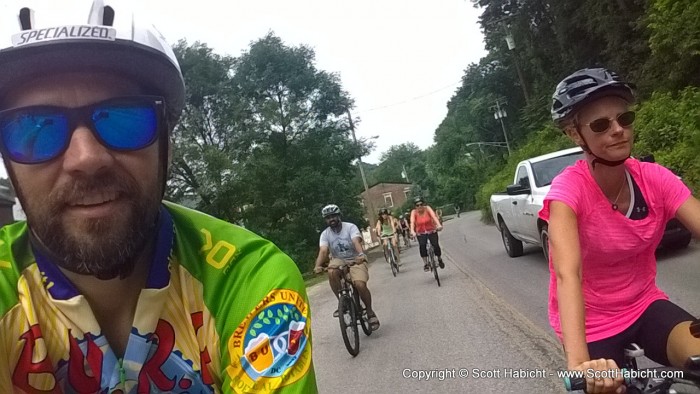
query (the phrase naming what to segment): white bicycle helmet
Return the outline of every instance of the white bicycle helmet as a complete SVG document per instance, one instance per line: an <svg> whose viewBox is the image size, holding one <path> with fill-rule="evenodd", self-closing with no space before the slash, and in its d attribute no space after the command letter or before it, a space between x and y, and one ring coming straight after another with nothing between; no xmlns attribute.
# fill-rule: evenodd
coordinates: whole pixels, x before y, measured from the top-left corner
<svg viewBox="0 0 700 394"><path fill-rule="evenodd" d="M323 217L325 218L332 215L341 215L341 211L340 209L337 205L333 204L330 204L323 207L321 212Z"/></svg>
<svg viewBox="0 0 700 394"><path fill-rule="evenodd" d="M16 10L19 23L10 40L0 37L0 97L9 89L40 75L72 71L101 71L119 74L136 82L152 93L165 97L169 129L173 128L184 106L185 100L184 80L173 50L154 27L138 25L131 14L127 12L121 14L101 0L94 0L91 9L84 14L67 17L62 13L39 9L35 11L26 6Z"/></svg>

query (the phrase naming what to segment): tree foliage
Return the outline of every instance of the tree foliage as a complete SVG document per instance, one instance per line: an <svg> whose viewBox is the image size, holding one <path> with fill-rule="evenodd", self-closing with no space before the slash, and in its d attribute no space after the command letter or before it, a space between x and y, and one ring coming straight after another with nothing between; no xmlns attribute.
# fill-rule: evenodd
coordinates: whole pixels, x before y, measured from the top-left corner
<svg viewBox="0 0 700 394"><path fill-rule="evenodd" d="M437 192L448 202L461 202L466 209L475 206L483 210L483 217L489 219L488 195L501 190L510 182L516 163L527 156L553 151L569 145L561 135L553 132L549 110L553 89L561 78L578 69L589 67L605 67L616 71L638 86L638 95L642 102L638 124L639 140L637 149L656 154L659 160L683 172L688 182L694 184L700 177L700 169L694 164L697 142L697 90L691 89L678 93L683 87L700 85L700 3L692 0L617 0L613 1L593 0L548 2L543 0L473 0L474 5L482 10L480 21L488 53L480 62L467 67L460 87L448 104L448 113L436 131L434 144L428 163L428 171L436 174ZM505 138L494 118L494 105L498 99L509 115L503 121L514 154L509 157L504 149L482 143L505 142ZM509 35L516 46L510 50L505 40Z"/></svg>
<svg viewBox="0 0 700 394"><path fill-rule="evenodd" d="M360 204L351 182L355 175L354 160L369 147L365 144L355 144L349 136L349 125L346 113L353 101L343 89L337 75L316 69L314 51L305 46L289 47L280 38L271 33L255 42L238 58L220 57L202 44L188 45L182 41L175 49L181 62L188 89L187 105L183 119L174 136L175 149L169 195L175 199L227 220L239 223L273 241L294 258L303 269L309 268L317 251L319 233L325 226L320 216L321 207L330 203L339 204L346 219L363 226Z"/></svg>

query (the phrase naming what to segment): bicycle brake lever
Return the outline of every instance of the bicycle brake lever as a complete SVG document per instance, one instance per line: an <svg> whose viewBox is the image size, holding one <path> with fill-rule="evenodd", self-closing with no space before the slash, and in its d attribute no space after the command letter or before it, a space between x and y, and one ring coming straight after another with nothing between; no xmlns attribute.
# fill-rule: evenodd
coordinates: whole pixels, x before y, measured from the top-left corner
<svg viewBox="0 0 700 394"><path fill-rule="evenodd" d="M693 356L689 356L684 365L684 368L694 371L700 371L700 355L697 355Z"/></svg>
<svg viewBox="0 0 700 394"><path fill-rule="evenodd" d="M691 324L689 328L691 333L695 338L700 338L700 319L695 319Z"/></svg>

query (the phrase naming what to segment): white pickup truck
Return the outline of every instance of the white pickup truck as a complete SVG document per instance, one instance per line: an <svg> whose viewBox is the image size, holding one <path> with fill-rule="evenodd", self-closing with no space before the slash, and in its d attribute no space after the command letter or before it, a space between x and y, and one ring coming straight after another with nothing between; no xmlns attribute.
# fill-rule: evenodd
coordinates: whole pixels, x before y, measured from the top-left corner
<svg viewBox="0 0 700 394"><path fill-rule="evenodd" d="M507 254L511 257L517 257L523 255L523 242L541 245L546 258L548 259L548 238L547 223L538 217L538 213L543 205L543 201L550 188L553 178L565 168L583 157L582 148L576 147L536 157L520 162L516 168L513 184L508 186L505 193L492 194L490 201L491 208L495 223L501 234Z"/></svg>
<svg viewBox="0 0 700 394"><path fill-rule="evenodd" d="M507 186L506 192L492 195L490 201L493 217L497 227L501 234L505 250L510 257L517 257L523 255L523 242L541 246L546 259L548 260L548 224L538 217L538 213L543 205L543 201L550 188L552 180L567 167L583 157L582 148L576 147L539 156L520 162L515 169L514 184ZM667 225L660 245L667 248L682 248L688 246L692 235L677 219L672 219Z"/></svg>

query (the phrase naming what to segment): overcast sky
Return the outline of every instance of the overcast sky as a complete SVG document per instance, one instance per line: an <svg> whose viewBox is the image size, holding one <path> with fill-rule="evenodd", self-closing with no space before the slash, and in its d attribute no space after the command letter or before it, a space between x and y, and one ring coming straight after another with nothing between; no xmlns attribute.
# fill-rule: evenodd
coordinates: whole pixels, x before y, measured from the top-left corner
<svg viewBox="0 0 700 394"><path fill-rule="evenodd" d="M446 104L456 89L467 66L485 55L483 38L477 23L480 10L474 8L470 0L359 0L345 1L321 0L202 0L188 1L158 0L122 0L104 2L113 6L117 18L134 10L137 21L147 20L158 28L171 44L184 37L188 42L202 41L217 53L238 56L253 42L272 30L288 45L306 44L316 52L317 68L339 74L343 86L355 100L356 106L352 116L361 118L356 127L358 139L377 136L375 151L363 160L378 164L380 155L391 146L405 142L412 142L425 149L433 143L434 132L446 114ZM3 0L0 9L0 39L4 46L9 40L8 27L17 27L15 16L20 6L28 5L35 9L35 19L39 24L47 5L52 16L70 15L72 19L65 24L85 23L92 0Z"/></svg>

